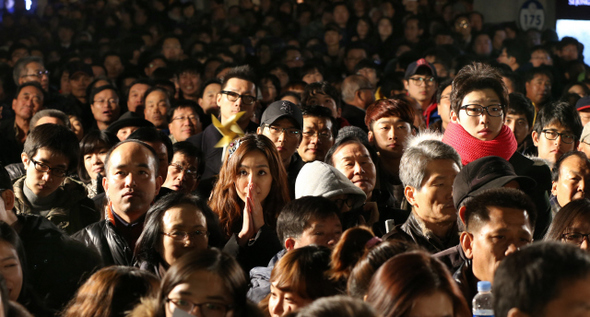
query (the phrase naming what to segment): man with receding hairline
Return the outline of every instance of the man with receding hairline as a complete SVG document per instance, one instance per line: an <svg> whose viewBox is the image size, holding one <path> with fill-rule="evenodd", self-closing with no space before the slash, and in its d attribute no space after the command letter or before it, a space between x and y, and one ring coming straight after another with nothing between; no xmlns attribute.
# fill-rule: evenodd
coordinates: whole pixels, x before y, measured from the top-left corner
<svg viewBox="0 0 590 317"><path fill-rule="evenodd" d="M146 213L150 207L162 184L162 180L158 173L158 158L153 148L141 141L131 139L119 143L108 152L105 162L106 175L103 179L103 186L109 202L106 212L106 219L100 222L91 225L76 234L76 238L89 246L96 248L106 265L132 265L133 249L138 238L142 231Z"/></svg>

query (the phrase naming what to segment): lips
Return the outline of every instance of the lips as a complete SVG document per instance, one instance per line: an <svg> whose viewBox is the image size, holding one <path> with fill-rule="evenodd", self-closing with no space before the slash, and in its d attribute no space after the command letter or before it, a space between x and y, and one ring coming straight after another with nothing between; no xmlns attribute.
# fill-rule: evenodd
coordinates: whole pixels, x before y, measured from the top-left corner
<svg viewBox="0 0 590 317"><path fill-rule="evenodd" d="M484 129L480 130L476 133L478 133L478 135L486 136L490 134L491 134L491 130L489 129Z"/></svg>
<svg viewBox="0 0 590 317"><path fill-rule="evenodd" d="M100 173L104 171L104 167L100 166L102 167L96 167L92 169L92 172L95 173Z"/></svg>

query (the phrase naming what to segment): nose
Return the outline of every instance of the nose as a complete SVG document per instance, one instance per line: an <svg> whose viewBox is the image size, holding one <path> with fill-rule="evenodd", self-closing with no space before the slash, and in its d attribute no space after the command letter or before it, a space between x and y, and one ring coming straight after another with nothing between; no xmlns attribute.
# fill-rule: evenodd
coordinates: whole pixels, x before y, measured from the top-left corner
<svg viewBox="0 0 590 317"><path fill-rule="evenodd" d="M584 238L581 244L580 243L580 247L583 251L584 250L588 251L590 246L589 244L588 237L584 237Z"/></svg>
<svg viewBox="0 0 590 317"><path fill-rule="evenodd" d="M133 173L129 173L125 179L125 187L135 187L135 181Z"/></svg>
<svg viewBox="0 0 590 317"><path fill-rule="evenodd" d="M278 141L280 142L284 140L286 136L286 131L284 130L280 132L278 136Z"/></svg>
<svg viewBox="0 0 590 317"><path fill-rule="evenodd" d="M354 169L354 173L357 174L364 174L365 172L360 163L358 162L356 163L355 164Z"/></svg>
<svg viewBox="0 0 590 317"><path fill-rule="evenodd" d="M47 171L46 173L45 171L42 177L42 179L46 182L48 182L51 178L52 180L52 176L50 171Z"/></svg>
<svg viewBox="0 0 590 317"><path fill-rule="evenodd" d="M193 310L189 312L191 315L199 317L203 317L201 311L200 306L196 306L192 309Z"/></svg>
<svg viewBox="0 0 590 317"><path fill-rule="evenodd" d="M276 303L276 304L270 311L273 317L276 316L282 316L283 312L284 312L283 307L283 301L281 297Z"/></svg>
<svg viewBox="0 0 590 317"><path fill-rule="evenodd" d="M392 127L389 131L388 136L389 140L397 139L395 135L395 128Z"/></svg>
<svg viewBox="0 0 590 317"><path fill-rule="evenodd" d="M513 121L514 122L506 123L507 128L508 126L510 130L514 132L515 128L515 122Z"/></svg>
<svg viewBox="0 0 590 317"><path fill-rule="evenodd" d="M513 243L511 243L508 247L505 252L505 256L507 256L513 253L514 253L519 250L519 247Z"/></svg>

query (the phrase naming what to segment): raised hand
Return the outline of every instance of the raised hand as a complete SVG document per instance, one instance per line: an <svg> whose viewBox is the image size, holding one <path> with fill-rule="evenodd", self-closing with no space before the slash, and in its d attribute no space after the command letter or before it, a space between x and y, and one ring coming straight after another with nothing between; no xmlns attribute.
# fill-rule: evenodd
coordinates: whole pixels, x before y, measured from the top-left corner
<svg viewBox="0 0 590 317"><path fill-rule="evenodd" d="M238 235L238 243L242 246L246 244L248 240L253 238L261 227L264 225L264 217L262 209L260 202L257 198L256 191L256 185L253 183L248 183L248 192L246 198L245 205L243 213L243 222L242 229Z"/></svg>

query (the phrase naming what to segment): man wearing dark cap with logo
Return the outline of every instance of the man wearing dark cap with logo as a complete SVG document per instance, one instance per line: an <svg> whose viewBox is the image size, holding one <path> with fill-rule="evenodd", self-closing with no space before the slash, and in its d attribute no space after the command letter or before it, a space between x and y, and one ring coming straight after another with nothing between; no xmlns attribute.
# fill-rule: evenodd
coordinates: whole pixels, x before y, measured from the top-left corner
<svg viewBox="0 0 590 317"><path fill-rule="evenodd" d="M438 87L436 68L424 59L419 59L408 66L406 70L404 82L405 89L408 91L408 95L418 101L420 105L427 124L427 126L436 121L440 120L440 116L438 115L436 99L434 97Z"/></svg>
<svg viewBox="0 0 590 317"><path fill-rule="evenodd" d="M580 116L581 121L583 126L586 126L587 123L590 122L590 96L586 96L578 100L576 104L576 109Z"/></svg>
<svg viewBox="0 0 590 317"><path fill-rule="evenodd" d="M109 125L106 131L114 134L118 137L120 141L126 140L129 135L138 129L142 127L155 127L152 123L144 119L139 115L131 111L129 111L124 114L116 121Z"/></svg>
<svg viewBox="0 0 590 317"><path fill-rule="evenodd" d="M453 201L465 230L461 234L459 245L433 255L445 263L454 274L454 278L458 283L469 304L476 293L477 281L492 281L495 269L501 260L510 253L514 252L521 246L532 242L536 213L534 205L525 193L519 189L529 189L536 186L535 181L530 178L516 175L511 165L504 159L494 156L488 156L474 161L464 166L454 180L453 189Z"/></svg>
<svg viewBox="0 0 590 317"><path fill-rule="evenodd" d="M288 173L288 177L292 199L294 196L294 187L298 172L304 164L302 160L296 152L300 144L303 122L302 113L298 106L288 101L281 100L273 102L269 105L262 115L260 127L257 128L257 133L267 136L274 143L281 158L283 165Z"/></svg>

